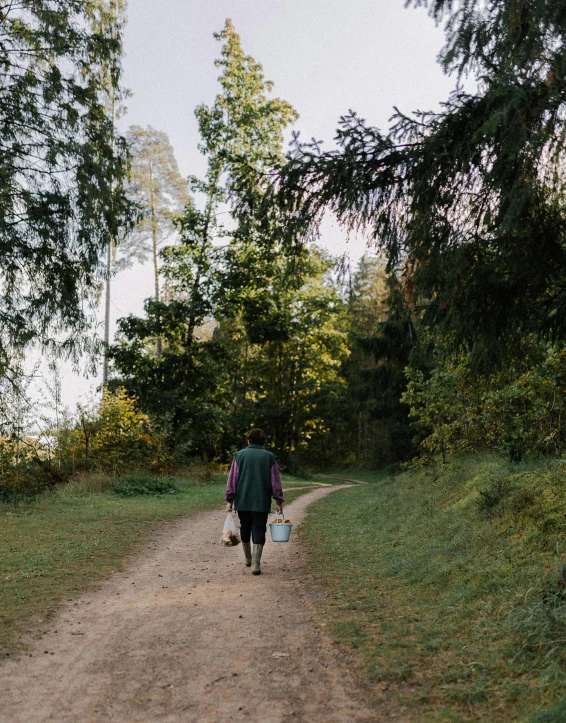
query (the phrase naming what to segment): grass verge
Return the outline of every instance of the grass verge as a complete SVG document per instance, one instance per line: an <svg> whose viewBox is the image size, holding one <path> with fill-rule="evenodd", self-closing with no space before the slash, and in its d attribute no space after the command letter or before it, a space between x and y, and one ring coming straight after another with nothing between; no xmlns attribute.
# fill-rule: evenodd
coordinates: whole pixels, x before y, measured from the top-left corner
<svg viewBox="0 0 566 723"><path fill-rule="evenodd" d="M521 721L555 723L566 721L566 704L560 701L566 688L566 473L557 461L513 465L495 457L475 457L391 476L365 473L348 474L369 484L335 492L316 504L300 531L307 544L314 572L328 592L325 608L337 641L355 649L358 661L378 692L406 706L415 721Z"/></svg>
<svg viewBox="0 0 566 723"><path fill-rule="evenodd" d="M104 475L91 475L45 494L33 501L16 506L0 505L0 655L8 655L21 648L30 632L36 630L56 609L61 599L73 597L96 581L121 568L124 559L136 549L150 532L178 517L216 508L222 509L226 474L214 474L208 483L182 478L175 478L177 494L121 497L112 491L115 481ZM283 477L283 486L297 486L304 481L291 477ZM296 490L285 494L288 502L310 490Z"/></svg>

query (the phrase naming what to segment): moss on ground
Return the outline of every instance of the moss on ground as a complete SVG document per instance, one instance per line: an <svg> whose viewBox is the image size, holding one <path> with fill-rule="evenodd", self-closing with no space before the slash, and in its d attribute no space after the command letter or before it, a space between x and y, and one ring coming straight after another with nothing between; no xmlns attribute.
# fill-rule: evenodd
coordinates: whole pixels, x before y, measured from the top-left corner
<svg viewBox="0 0 566 723"><path fill-rule="evenodd" d="M314 572L329 592L325 608L337 640L353 648L362 667L380 692L389 697L396 696L425 721L564 721L565 706L559 702L566 688L566 472L556 460L513 465L493 456L460 459L444 466L431 466L394 475L364 473L344 475L366 480L369 484L336 492L315 505L300 533L308 546Z"/></svg>

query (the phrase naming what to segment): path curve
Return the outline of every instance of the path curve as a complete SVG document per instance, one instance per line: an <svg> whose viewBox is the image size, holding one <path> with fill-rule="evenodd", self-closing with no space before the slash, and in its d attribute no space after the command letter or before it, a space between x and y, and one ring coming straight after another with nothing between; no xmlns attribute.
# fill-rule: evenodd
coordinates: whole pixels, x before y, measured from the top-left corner
<svg viewBox="0 0 566 723"><path fill-rule="evenodd" d="M330 479L338 480L360 485L366 485L369 484L365 481L349 478L332 475L320 474L319 476ZM347 486L352 486L350 485L344 485Z"/></svg>
<svg viewBox="0 0 566 723"><path fill-rule="evenodd" d="M339 649L332 643L316 610L316 601L323 596L310 581L296 531L288 544L266 543L262 575L254 577L244 565L241 547L225 548L218 544L225 512L217 510L182 519L153 535L124 571L111 576L100 588L64 605L32 652L9 660L0 667L0 721L7 723L71 722L170 723L219 723L230 720L263 723L305 722L362 723L399 719L370 707L364 686L358 681ZM286 515L297 525L303 520L308 505L347 485L315 489L286 507Z"/></svg>

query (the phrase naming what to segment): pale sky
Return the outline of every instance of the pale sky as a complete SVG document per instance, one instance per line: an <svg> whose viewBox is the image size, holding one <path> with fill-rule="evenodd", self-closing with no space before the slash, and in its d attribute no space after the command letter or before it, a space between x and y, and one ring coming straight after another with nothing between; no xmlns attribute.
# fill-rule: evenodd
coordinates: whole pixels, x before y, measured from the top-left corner
<svg viewBox="0 0 566 723"><path fill-rule="evenodd" d="M394 105L404 112L435 109L454 86L454 80L445 76L436 60L445 38L424 10L406 9L404 0L218 0L129 0L128 23L125 32L124 84L133 95L126 101L127 113L119 122L124 130L130 125L153 126L169 134L183 175L203 173L206 161L197 150L198 137L194 109L200 103L211 104L218 90L218 69L213 65L221 44L212 38L230 16L241 38L244 51L262 63L267 79L274 81L274 94L290 102L301 116L294 128L305 141L314 137L330 148L339 117L351 109L382 130L387 130ZM149 264L120 273L113 281L112 302L113 335L117 317L142 312L143 300L152 294L152 272ZM346 240L340 230L329 223L325 227L321 244L337 255L347 250L354 261L365 251L363 239ZM65 364L63 370L63 397L71 407L99 384L101 379L77 377Z"/></svg>

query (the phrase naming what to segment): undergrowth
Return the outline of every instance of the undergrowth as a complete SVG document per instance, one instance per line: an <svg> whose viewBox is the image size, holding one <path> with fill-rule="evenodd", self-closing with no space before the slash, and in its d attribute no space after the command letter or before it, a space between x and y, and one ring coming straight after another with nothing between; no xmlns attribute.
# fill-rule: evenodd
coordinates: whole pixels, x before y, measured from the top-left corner
<svg viewBox="0 0 566 723"><path fill-rule="evenodd" d="M351 476L368 481L367 485L339 491L321 501L310 515L303 530L316 574L329 593L327 608L337 640L356 649L362 667L386 697L394 695L413 712L411 720L440 721L566 721L566 704L559 702L566 687L566 474L557 460L515 464L487 455L405 472L396 476L358 473Z"/></svg>

